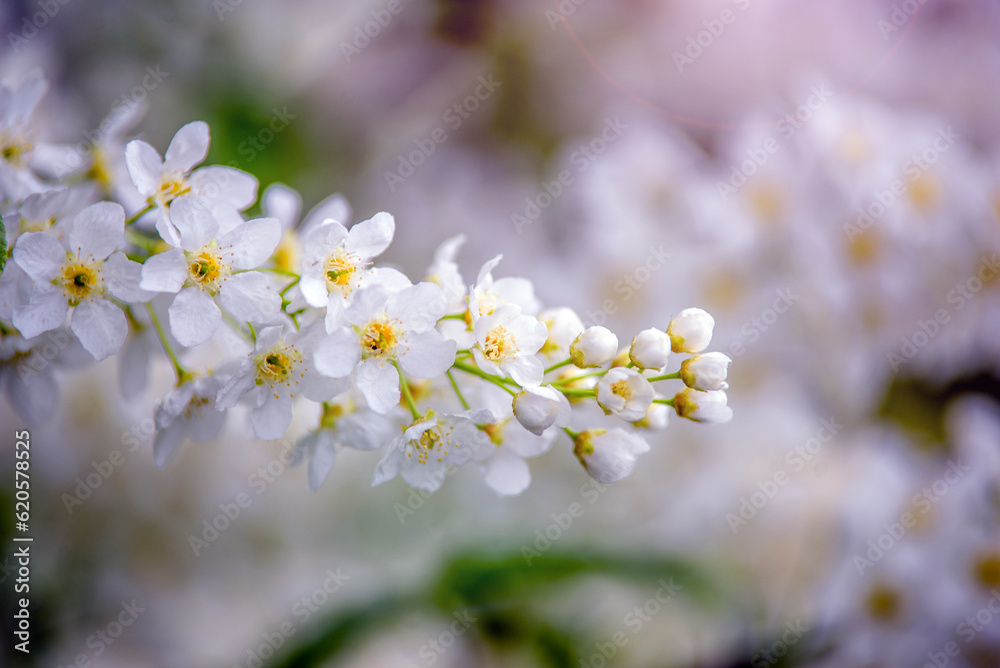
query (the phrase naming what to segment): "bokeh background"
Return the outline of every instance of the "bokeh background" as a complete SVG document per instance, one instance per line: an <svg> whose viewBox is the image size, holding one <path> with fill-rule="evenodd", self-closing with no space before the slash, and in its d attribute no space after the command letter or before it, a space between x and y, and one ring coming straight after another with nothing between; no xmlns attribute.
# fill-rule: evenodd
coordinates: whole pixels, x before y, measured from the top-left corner
<svg viewBox="0 0 1000 668"><path fill-rule="evenodd" d="M10 616L5 614L2 665L143 667L370 666L904 667L1000 665L1000 277L1000 6L987 0L848 0L831 4L788 0L351 0L334 4L310 0L3 0L0 75L13 82L41 67L51 84L38 112L46 141L77 144L121 101L143 99L147 111L127 132L163 150L179 126L200 118L212 127L210 158L300 191L305 208L338 191L352 203L356 222L384 209L395 214L398 233L385 258L419 278L439 242L459 232L469 237L459 259L467 281L496 252L505 255L499 274L531 278L546 305L571 305L587 324L607 324L624 340L690 306L707 308L717 320L712 349L730 354L732 423L710 428L674 419L630 478L609 488L595 487L563 443L531 463L534 483L518 498L500 498L468 466L426 500L398 481L370 490L373 455L344 450L324 487L309 493L303 469L284 466L281 444L256 441L243 420L230 419L218 443L187 446L162 470L151 459L152 409L171 386L169 367L158 361L144 392L122 397L116 360L59 369L59 410L32 428L34 653L26 659L11 649ZM13 480L13 432L28 424L2 399L3 480ZM190 541L243 493L251 501L207 547ZM12 513L4 511L1 602L12 606ZM83 500L80 482L109 468ZM4 509L13 507L13 483L0 486ZM298 416L291 431L303 434L313 416Z"/></svg>

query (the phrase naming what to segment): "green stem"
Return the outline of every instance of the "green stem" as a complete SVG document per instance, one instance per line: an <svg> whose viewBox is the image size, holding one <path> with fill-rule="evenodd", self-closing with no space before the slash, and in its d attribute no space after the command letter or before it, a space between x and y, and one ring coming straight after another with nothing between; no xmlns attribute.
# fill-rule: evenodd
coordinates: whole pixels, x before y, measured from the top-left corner
<svg viewBox="0 0 1000 668"><path fill-rule="evenodd" d="M682 379L679 370L678 372L647 378L648 382L654 382L668 380L673 380Z"/></svg>
<svg viewBox="0 0 1000 668"><path fill-rule="evenodd" d="M671 407L675 407L674 399L654 399L653 403L666 405Z"/></svg>
<svg viewBox="0 0 1000 668"><path fill-rule="evenodd" d="M512 383L517 387L521 387L509 379L502 379L484 372L477 368L456 361L453 366L454 368L479 377L496 385L502 388L514 397L517 394L507 385Z"/></svg>
<svg viewBox="0 0 1000 668"><path fill-rule="evenodd" d="M421 415L417 408L403 373L400 368L397 362L393 360L393 364L397 371L399 376L401 393L404 398L414 420L420 419Z"/></svg>
<svg viewBox="0 0 1000 668"><path fill-rule="evenodd" d="M295 272L275 267L271 267L269 268L260 268L256 270L258 271L267 272L289 277L296 278L300 278L299 274Z"/></svg>
<svg viewBox="0 0 1000 668"><path fill-rule="evenodd" d="M183 367L167 338L157 315L151 303L147 303L147 309L150 315L151 321L164 349L174 368L177 379L177 386L181 385L192 377L192 374Z"/></svg>
<svg viewBox="0 0 1000 668"><path fill-rule="evenodd" d="M460 320L465 321L465 314L450 314L442 317L440 320Z"/></svg>
<svg viewBox="0 0 1000 668"><path fill-rule="evenodd" d="M564 360L553 365L549 367L544 370L544 374L547 374L555 370L573 363L572 358L568 358Z"/></svg>
<svg viewBox="0 0 1000 668"><path fill-rule="evenodd" d="M470 406L464 397L450 369L446 372L450 382L450 383L464 409L469 411Z"/></svg>
<svg viewBox="0 0 1000 668"><path fill-rule="evenodd" d="M279 296L284 297L287 292L294 287L300 282L301 277L297 277L280 291Z"/></svg>
<svg viewBox="0 0 1000 668"><path fill-rule="evenodd" d="M593 389L568 389L556 388L566 396L571 397L588 398L596 396L596 391Z"/></svg>
<svg viewBox="0 0 1000 668"><path fill-rule="evenodd" d="M558 389L562 385L571 383L583 379L594 377L602 376L606 374L608 370L603 370L598 372L576 376L570 376L550 383L550 385Z"/></svg>
<svg viewBox="0 0 1000 668"><path fill-rule="evenodd" d="M568 427L564 427L563 430L570 438L574 443L579 436L581 432L576 432L572 430Z"/></svg>
<svg viewBox="0 0 1000 668"><path fill-rule="evenodd" d="M147 204L146 207L127 219L125 222L126 227L131 224L150 211L154 208L154 204Z"/></svg>

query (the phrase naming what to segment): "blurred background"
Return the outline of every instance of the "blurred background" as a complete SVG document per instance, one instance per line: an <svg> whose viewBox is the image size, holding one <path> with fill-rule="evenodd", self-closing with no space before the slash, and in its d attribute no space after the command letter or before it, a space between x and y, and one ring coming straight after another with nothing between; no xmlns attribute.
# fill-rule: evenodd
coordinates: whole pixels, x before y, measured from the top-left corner
<svg viewBox="0 0 1000 668"><path fill-rule="evenodd" d="M179 126L200 118L212 127L208 164L229 164L301 192L304 211L334 192L347 196L358 222L383 209L394 214L398 232L384 258L419 278L445 237L468 235L458 260L467 281L496 252L505 255L497 274L530 278L546 306L571 305L587 324L606 324L624 341L692 305L717 317L712 348L730 355L732 423L710 428L674 419L630 478L609 488L593 484L562 443L531 463L534 484L518 498L500 498L467 466L427 499L397 481L370 490L373 455L345 450L323 488L310 494L303 469L286 466L287 444L256 441L244 421L230 419L216 444L188 444L161 470L152 464L152 409L171 386L170 368L159 360L143 393L119 393L117 360L58 368L59 408L40 424L27 424L5 396L0 405L3 480L13 480L13 431L31 426L33 488L33 653L27 658L12 649L12 619L5 613L2 665L145 667L366 666L907 667L1000 666L1000 262L1000 5L984 0L847 0L831 4L786 0L352 0L335 4L309 0L3 0L0 76L15 83L39 67L51 83L37 113L48 143L84 143L117 107L141 101L147 111L122 132L164 149ZM12 513L4 511L0 601L13 610ZM297 416L291 432L304 434L314 416ZM2 484L3 506L13 508L13 485Z"/></svg>

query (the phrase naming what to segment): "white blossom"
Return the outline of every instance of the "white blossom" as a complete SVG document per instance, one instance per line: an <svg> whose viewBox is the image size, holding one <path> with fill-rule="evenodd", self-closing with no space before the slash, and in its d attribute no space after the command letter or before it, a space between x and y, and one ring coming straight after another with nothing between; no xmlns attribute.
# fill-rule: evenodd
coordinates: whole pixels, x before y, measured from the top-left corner
<svg viewBox="0 0 1000 668"><path fill-rule="evenodd" d="M616 367L611 369L602 377L597 386L597 401L606 413L613 414L626 421L633 422L643 419L652 403L654 398L654 390L652 385L635 369L624 367Z"/></svg>
<svg viewBox="0 0 1000 668"><path fill-rule="evenodd" d="M673 353L699 353L705 350L711 341L715 322L713 317L705 311L699 308L689 308L682 311L670 321L667 331L671 341Z"/></svg>
<svg viewBox="0 0 1000 668"><path fill-rule="evenodd" d="M686 360L682 363L679 374L682 380L687 386L694 389L707 391L728 389L727 377L729 364L733 361L725 354L718 352L699 354Z"/></svg>
<svg viewBox="0 0 1000 668"><path fill-rule="evenodd" d="M671 350L671 340L667 333L662 330L651 328L642 331L634 337L629 352L629 359L633 364L641 369L648 369L658 371L664 368L668 363Z"/></svg>
<svg viewBox="0 0 1000 668"><path fill-rule="evenodd" d="M611 363L618 351L618 340L616 335L605 327L599 326L592 326L580 333L570 346L570 356L575 366L582 368L591 368L600 367Z"/></svg>
<svg viewBox="0 0 1000 668"><path fill-rule="evenodd" d="M713 424L725 423L731 420L733 415L732 409L727 405L727 397L724 391L719 390L713 391L703 391L690 388L686 388L675 396L674 401L675 410L679 416L698 422Z"/></svg>
<svg viewBox="0 0 1000 668"><path fill-rule="evenodd" d="M601 429L589 429L582 432L575 438L574 452L591 477L602 483L610 483L619 481L630 475L634 468L637 455L648 452L649 446L642 437L619 428L609 430Z"/></svg>

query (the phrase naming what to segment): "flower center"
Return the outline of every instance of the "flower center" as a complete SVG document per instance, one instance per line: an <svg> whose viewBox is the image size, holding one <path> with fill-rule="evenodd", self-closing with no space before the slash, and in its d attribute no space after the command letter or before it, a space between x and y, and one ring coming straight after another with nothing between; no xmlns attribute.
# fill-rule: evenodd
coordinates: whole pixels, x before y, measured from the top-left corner
<svg viewBox="0 0 1000 668"><path fill-rule="evenodd" d="M994 554L987 554L977 558L974 567L974 574L980 585L987 589L991 589L1000 586L1000 555Z"/></svg>
<svg viewBox="0 0 1000 668"><path fill-rule="evenodd" d="M324 272L329 291L338 291L344 293L349 293L353 287L352 282L361 263L358 257L349 253L341 247L334 253L327 257L324 263Z"/></svg>
<svg viewBox="0 0 1000 668"><path fill-rule="evenodd" d="M190 192L191 187L186 181L181 174L175 172L162 176L158 192L153 196L162 204L167 204L177 197Z"/></svg>
<svg viewBox="0 0 1000 668"><path fill-rule="evenodd" d="M879 622L890 622L898 618L901 612L902 602L900 595L894 589L882 584L876 584L869 592L865 601L866 608L870 616Z"/></svg>
<svg viewBox="0 0 1000 668"><path fill-rule="evenodd" d="M492 443L498 446L502 444L504 428L510 418L496 422L478 426L479 429L487 435Z"/></svg>
<svg viewBox="0 0 1000 668"><path fill-rule="evenodd" d="M399 340L399 332L384 315L381 319L370 321L363 331L361 338L362 352L364 358L388 356L392 354Z"/></svg>
<svg viewBox="0 0 1000 668"><path fill-rule="evenodd" d="M80 261L64 266L62 277L63 287L71 305L75 305L99 290L100 277L98 264L90 265Z"/></svg>
<svg viewBox="0 0 1000 668"><path fill-rule="evenodd" d="M287 383L293 374L296 366L301 360L301 356L294 347L289 347L279 344L267 352L259 355L255 359L257 371L255 382L258 386L266 383L270 385Z"/></svg>
<svg viewBox="0 0 1000 668"><path fill-rule="evenodd" d="M514 335L510 332L502 325L498 325L489 331L482 346L484 356L490 361L497 362L517 353L517 347Z"/></svg>
<svg viewBox="0 0 1000 668"><path fill-rule="evenodd" d="M633 397L633 393L631 388L626 380L620 380L613 383L611 386L612 393L623 398L627 401Z"/></svg>
<svg viewBox="0 0 1000 668"><path fill-rule="evenodd" d="M299 254L294 233L286 232L274 253L274 260L276 268L293 272L298 269L298 260Z"/></svg>
<svg viewBox="0 0 1000 668"><path fill-rule="evenodd" d="M913 206L922 213L932 213L936 208L941 196L941 186L939 181L934 175L929 172L924 172L914 181L909 185L908 192L909 198Z"/></svg>
<svg viewBox="0 0 1000 668"><path fill-rule="evenodd" d="M412 447L412 452L408 452L408 456L416 455L418 463L425 464L434 457L438 462L443 461L443 457L448 455L448 448L450 441L444 431L441 424L436 425L422 432L418 439L411 441ZM412 423L415 425L430 419L431 413ZM450 431L452 427L445 427Z"/></svg>
<svg viewBox="0 0 1000 668"><path fill-rule="evenodd" d="M214 240L197 252L188 254L188 268L190 281L195 284L214 293L220 287L219 283L231 274L231 268L222 261L216 241Z"/></svg>
<svg viewBox="0 0 1000 668"><path fill-rule="evenodd" d="M33 144L26 139L16 136L0 136L0 154L5 162L16 167L24 167L33 149Z"/></svg>

